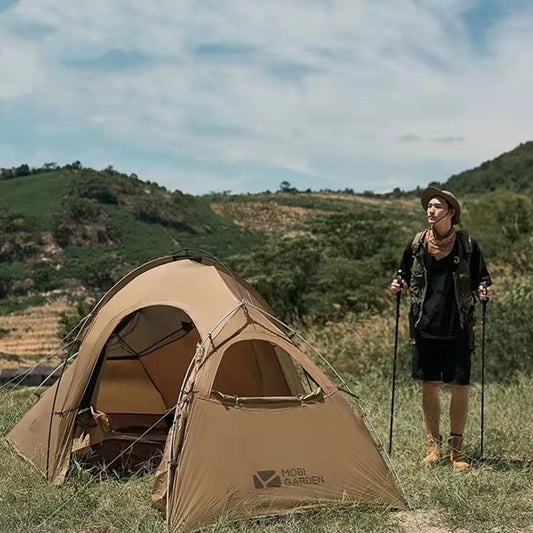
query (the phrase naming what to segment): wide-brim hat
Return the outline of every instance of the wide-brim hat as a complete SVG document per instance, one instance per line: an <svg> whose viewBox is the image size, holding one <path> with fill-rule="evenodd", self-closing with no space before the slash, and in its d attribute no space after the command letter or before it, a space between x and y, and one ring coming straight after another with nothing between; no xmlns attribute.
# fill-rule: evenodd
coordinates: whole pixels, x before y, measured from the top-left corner
<svg viewBox="0 0 533 533"><path fill-rule="evenodd" d="M430 186L423 191L421 198L421 204L424 209L427 210L427 206L429 202L433 197L437 196L445 199L451 206L455 211L455 213L452 219L452 224L457 225L460 221L461 207L459 202L452 192L448 191L439 189L435 187Z"/></svg>

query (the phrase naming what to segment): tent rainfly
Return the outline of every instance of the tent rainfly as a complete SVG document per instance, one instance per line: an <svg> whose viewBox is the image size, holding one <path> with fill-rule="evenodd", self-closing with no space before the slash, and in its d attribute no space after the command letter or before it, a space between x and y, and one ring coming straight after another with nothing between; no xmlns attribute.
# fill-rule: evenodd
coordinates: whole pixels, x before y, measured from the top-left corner
<svg viewBox="0 0 533 533"><path fill-rule="evenodd" d="M6 439L52 483L63 483L72 457L93 464L115 465L126 458L130 467L154 458L158 461L152 496L153 504L165 512L169 531L189 531L214 523L222 514L230 520L280 514L307 507L339 503L368 503L397 509L405 505L393 476L360 416L353 412L339 390L314 363L300 351L259 294L242 279L211 258L170 256L149 262L124 277L98 303L77 336L78 356L9 433Z"/></svg>

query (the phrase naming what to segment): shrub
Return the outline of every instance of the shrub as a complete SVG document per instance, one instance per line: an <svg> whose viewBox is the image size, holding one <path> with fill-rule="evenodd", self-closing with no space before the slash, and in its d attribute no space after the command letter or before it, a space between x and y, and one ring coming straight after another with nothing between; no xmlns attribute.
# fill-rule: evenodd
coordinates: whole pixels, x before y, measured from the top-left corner
<svg viewBox="0 0 533 533"><path fill-rule="evenodd" d="M72 182L70 196L75 197L91 199L104 204L118 204L118 193L115 180L103 174L91 171L87 171L74 178Z"/></svg>
<svg viewBox="0 0 533 533"><path fill-rule="evenodd" d="M63 247L71 245L84 246L95 246L103 244L111 244L119 240L119 234L115 227L110 224L107 213L102 206L93 200L85 198L70 198L62 202L62 209L56 216L54 220L53 231L53 235L58 244Z"/></svg>
<svg viewBox="0 0 533 533"><path fill-rule="evenodd" d="M39 233L31 222L24 217L15 213L8 211L0 212L0 262L24 260L34 257L38 250Z"/></svg>
<svg viewBox="0 0 533 533"><path fill-rule="evenodd" d="M511 192L504 191L466 199L464 203L464 216L462 217L466 227L480 243L486 258L509 266L518 273L525 274L529 272L533 254L532 250L533 238L533 222L530 217L533 210L533 197Z"/></svg>
<svg viewBox="0 0 533 533"><path fill-rule="evenodd" d="M42 292L47 292L59 288L62 284L62 275L60 271L56 270L52 264L48 262L39 262L32 265L31 274L35 290Z"/></svg>
<svg viewBox="0 0 533 533"><path fill-rule="evenodd" d="M381 210L359 209L350 212L316 216L302 224L300 234L293 236L271 235L266 245L246 256L232 257L233 264L267 299L277 313L288 318L302 318L307 315L321 321L337 318L347 312L379 312L387 306L388 295L385 289L396 269L407 238L405 223L411 224L410 218L399 216L391 221L384 219Z"/></svg>
<svg viewBox="0 0 533 533"><path fill-rule="evenodd" d="M122 273L121 262L116 251L105 246L93 249L78 247L70 247L65 250L65 254L63 274L65 278L80 280L89 293L97 291L107 291L121 277Z"/></svg>
<svg viewBox="0 0 533 533"><path fill-rule="evenodd" d="M500 302L496 300L487 306L485 359L486 363L486 378L493 381L503 381L512 379L521 373L531 373L533 369L531 362L531 347L533 343L533 329L531 325L533 321L533 297L519 302ZM481 354L481 324L477 325L477 341L476 356L479 361Z"/></svg>

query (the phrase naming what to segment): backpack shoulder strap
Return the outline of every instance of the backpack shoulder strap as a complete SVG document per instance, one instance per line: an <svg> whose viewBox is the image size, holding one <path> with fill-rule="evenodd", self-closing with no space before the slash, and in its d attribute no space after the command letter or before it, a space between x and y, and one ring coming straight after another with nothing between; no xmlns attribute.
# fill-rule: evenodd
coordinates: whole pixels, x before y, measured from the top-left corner
<svg viewBox="0 0 533 533"><path fill-rule="evenodd" d="M458 230L458 235L462 244L463 250L465 251L468 258L472 255L473 250L472 239L470 235L466 231L462 230Z"/></svg>
<svg viewBox="0 0 533 533"><path fill-rule="evenodd" d="M420 248L424 240L427 229L417 233L413 239L411 246L413 256L416 255Z"/></svg>

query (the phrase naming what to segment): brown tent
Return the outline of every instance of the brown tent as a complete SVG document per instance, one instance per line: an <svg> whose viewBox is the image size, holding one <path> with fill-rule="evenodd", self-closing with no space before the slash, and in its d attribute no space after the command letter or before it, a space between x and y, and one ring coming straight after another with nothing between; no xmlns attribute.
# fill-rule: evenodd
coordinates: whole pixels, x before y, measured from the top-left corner
<svg viewBox="0 0 533 533"><path fill-rule="evenodd" d="M404 505L392 475L360 417L354 414L336 386L294 345L259 294L240 278L216 262L205 258L164 257L146 264L130 273L113 287L96 306L78 334L79 348L77 358L12 430L6 438L53 483L62 483L73 455L89 463L101 462L110 467L128 460L131 467L156 456L159 462L153 489L153 503L165 510L170 531L192 529L211 523L222 514L231 519L278 514L301 508L332 503L373 503L394 508Z"/></svg>

